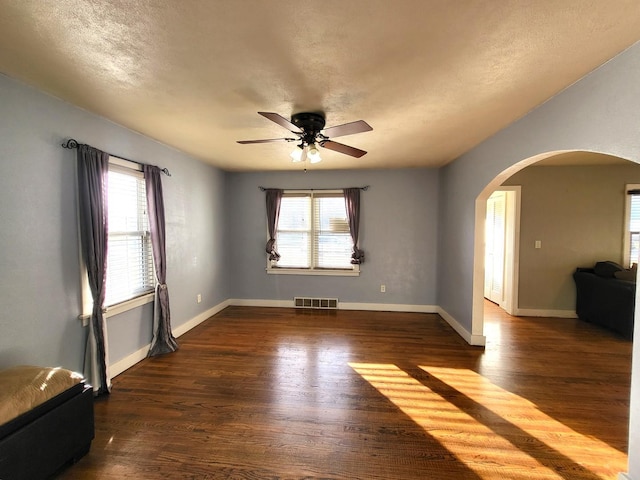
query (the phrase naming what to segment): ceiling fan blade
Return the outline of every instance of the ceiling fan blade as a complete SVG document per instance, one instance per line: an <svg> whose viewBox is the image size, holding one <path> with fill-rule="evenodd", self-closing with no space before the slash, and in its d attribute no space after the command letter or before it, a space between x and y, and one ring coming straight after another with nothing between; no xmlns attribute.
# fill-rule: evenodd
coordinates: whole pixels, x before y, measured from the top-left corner
<svg viewBox="0 0 640 480"><path fill-rule="evenodd" d="M248 144L263 143L278 142L285 141L290 142L298 140L294 138L278 138L276 139L269 139L251 140L247 140L237 141L237 143L242 144Z"/></svg>
<svg viewBox="0 0 640 480"><path fill-rule="evenodd" d="M353 147L336 142L329 140L327 140L319 144L323 147L344 154L359 158L366 154L368 152Z"/></svg>
<svg viewBox="0 0 640 480"><path fill-rule="evenodd" d="M268 119L289 130L296 133L302 133L302 130L298 127L285 118L280 115L276 113L264 112L259 112L257 113Z"/></svg>
<svg viewBox="0 0 640 480"><path fill-rule="evenodd" d="M324 135L331 138L341 136L349 135L373 130L371 126L362 120L352 122L340 125L327 128L322 131Z"/></svg>

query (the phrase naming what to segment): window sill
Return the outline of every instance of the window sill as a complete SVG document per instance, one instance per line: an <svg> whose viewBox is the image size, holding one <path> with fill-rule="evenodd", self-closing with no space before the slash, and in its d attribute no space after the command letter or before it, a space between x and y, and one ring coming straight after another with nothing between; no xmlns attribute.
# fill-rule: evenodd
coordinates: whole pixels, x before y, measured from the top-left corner
<svg viewBox="0 0 640 480"><path fill-rule="evenodd" d="M155 290L133 298L120 303L116 304L106 307L105 318L109 318L111 317L154 301L155 295Z"/></svg>
<svg viewBox="0 0 640 480"><path fill-rule="evenodd" d="M155 297L155 290L142 295L108 307L107 306L104 312L104 318L107 319L109 318L133 309L149 303L153 302ZM87 326L88 322L91 317L91 314L83 314L78 317L82 322L83 326Z"/></svg>
<svg viewBox="0 0 640 480"><path fill-rule="evenodd" d="M274 275L300 275L323 276L359 276L360 274L359 268L352 270L318 270L304 269L282 268L266 268L267 274Z"/></svg>

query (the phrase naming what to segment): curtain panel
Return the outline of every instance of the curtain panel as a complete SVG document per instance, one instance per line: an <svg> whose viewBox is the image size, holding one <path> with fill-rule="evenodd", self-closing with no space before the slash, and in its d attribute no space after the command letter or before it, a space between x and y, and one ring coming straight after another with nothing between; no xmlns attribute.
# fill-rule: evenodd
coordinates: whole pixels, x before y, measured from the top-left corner
<svg viewBox="0 0 640 480"><path fill-rule="evenodd" d="M109 154L86 145L79 145L77 152L78 186L79 198L79 217L82 254L87 273L88 281L93 301L93 307L89 327L85 357L84 375L92 386L96 395L107 394L111 391L111 379L109 371L107 328L103 312L106 288L107 249L108 241L108 214L107 189L109 161Z"/></svg>
<svg viewBox="0 0 640 480"><path fill-rule="evenodd" d="M148 356L153 356L173 352L179 348L176 340L172 333L170 318L169 293L166 283L166 253L165 212L161 179L161 171L159 167L150 165L143 165L147 200L148 213L155 270L157 282L155 292L153 337Z"/></svg>
<svg viewBox="0 0 640 480"><path fill-rule="evenodd" d="M348 223L353 244L351 260L350 264L363 264L365 258L363 250L359 249L358 244L359 231L360 213L360 188L347 188L343 190L345 201L346 210Z"/></svg>
<svg viewBox="0 0 640 480"><path fill-rule="evenodd" d="M269 255L268 259L276 261L280 259L280 254L276 251L275 244L280 211L281 201L283 194L283 189L266 189L266 208L269 239L266 245L266 251Z"/></svg>

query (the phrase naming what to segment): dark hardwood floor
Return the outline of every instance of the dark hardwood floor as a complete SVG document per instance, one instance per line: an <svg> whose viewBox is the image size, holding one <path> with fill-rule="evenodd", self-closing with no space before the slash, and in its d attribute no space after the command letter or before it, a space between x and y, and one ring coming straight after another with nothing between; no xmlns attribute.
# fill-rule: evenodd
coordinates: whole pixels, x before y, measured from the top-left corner
<svg viewBox="0 0 640 480"><path fill-rule="evenodd" d="M88 455L59 474L60 479L493 479L615 479L618 472L626 470L631 344L600 328L576 320L510 317L492 304L487 304L486 321L487 349L469 346L437 315L429 314L347 311L316 311L270 308L230 307L179 338L180 350L174 354L147 359L115 378L112 395L95 401L96 438Z"/></svg>

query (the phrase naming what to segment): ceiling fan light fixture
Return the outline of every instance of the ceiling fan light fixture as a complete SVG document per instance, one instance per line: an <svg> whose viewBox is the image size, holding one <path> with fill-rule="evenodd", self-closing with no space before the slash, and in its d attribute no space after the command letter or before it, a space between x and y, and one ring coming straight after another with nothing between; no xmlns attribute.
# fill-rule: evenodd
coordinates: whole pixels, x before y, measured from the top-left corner
<svg viewBox="0 0 640 480"><path fill-rule="evenodd" d="M290 156L292 160L293 163L301 162L302 158L303 151L301 148L297 147L291 152Z"/></svg>
<svg viewBox="0 0 640 480"><path fill-rule="evenodd" d="M317 163L321 161L322 160L320 156L319 152L315 144L316 143L309 145L308 156L310 163Z"/></svg>

